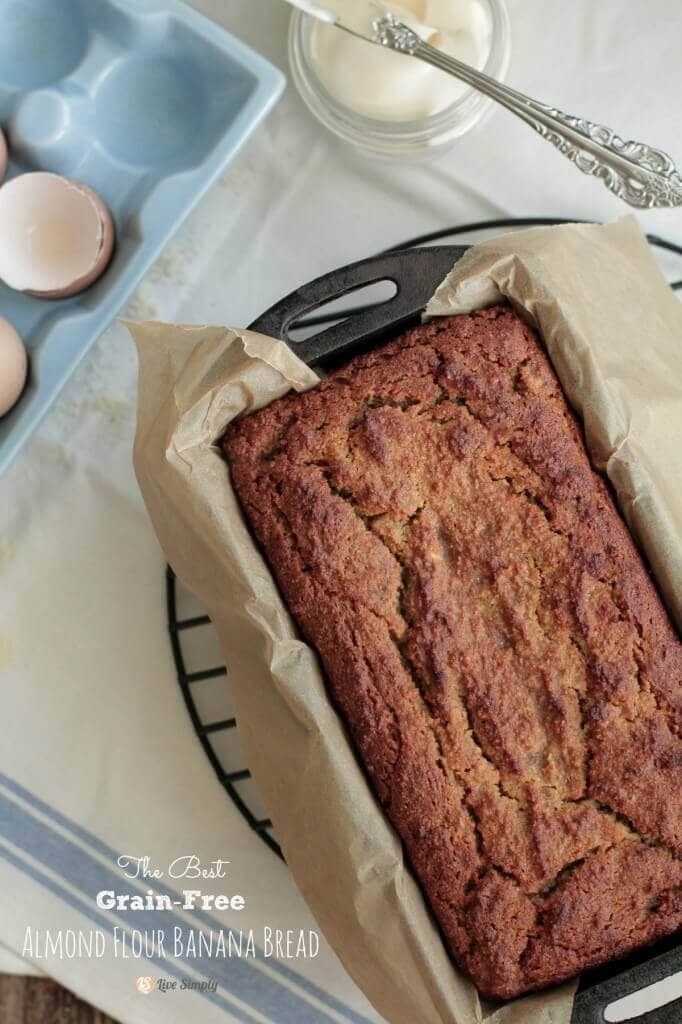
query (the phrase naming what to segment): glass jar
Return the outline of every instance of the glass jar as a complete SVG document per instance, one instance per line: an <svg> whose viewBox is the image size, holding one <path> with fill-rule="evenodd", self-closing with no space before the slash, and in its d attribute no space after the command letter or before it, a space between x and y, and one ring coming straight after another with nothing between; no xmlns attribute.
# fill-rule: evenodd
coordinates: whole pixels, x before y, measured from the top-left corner
<svg viewBox="0 0 682 1024"><path fill-rule="evenodd" d="M480 122L493 102L469 87L453 103L437 113L418 120L404 121L374 119L359 113L336 99L319 79L311 51L311 32L314 18L295 10L291 18L289 34L289 61L293 79L302 98L314 116L334 134L369 154L384 157L421 157L437 155ZM489 10L491 33L490 51L482 71L499 80L504 80L508 69L510 54L510 26L505 0L483 0Z"/></svg>

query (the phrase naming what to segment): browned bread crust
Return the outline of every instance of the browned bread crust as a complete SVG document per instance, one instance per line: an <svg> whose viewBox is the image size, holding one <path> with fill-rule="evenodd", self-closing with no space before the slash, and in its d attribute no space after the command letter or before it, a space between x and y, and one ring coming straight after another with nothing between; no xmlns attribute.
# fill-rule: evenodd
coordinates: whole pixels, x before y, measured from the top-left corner
<svg viewBox="0 0 682 1024"><path fill-rule="evenodd" d="M223 443L237 493L301 632L320 654L332 696L345 720L381 804L399 836L454 957L486 997L506 998L562 980L677 930L682 924L682 647L604 481L591 468L580 432L537 337L508 307L497 307L467 316L439 319L351 362L308 393L288 395L231 426Z"/></svg>

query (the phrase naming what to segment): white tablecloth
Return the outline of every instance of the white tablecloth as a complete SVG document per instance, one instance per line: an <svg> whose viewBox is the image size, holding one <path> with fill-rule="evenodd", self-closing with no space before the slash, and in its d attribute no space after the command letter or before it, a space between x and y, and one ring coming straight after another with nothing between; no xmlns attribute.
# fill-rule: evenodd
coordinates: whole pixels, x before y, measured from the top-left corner
<svg viewBox="0 0 682 1024"><path fill-rule="evenodd" d="M0 900L0 967L14 969L31 930L93 927L94 891L124 886L116 854L147 855L159 866L184 853L231 861L227 886L247 899L243 918L211 918L232 927L315 928L283 865L255 837L228 801L195 738L177 687L166 631L162 558L137 491L131 465L137 363L125 329L113 325L86 359L35 436L0 482ZM301 282L411 236L457 222L509 215L542 215L610 219L625 211L596 181L585 178L522 124L501 111L435 163L405 164L370 161L344 147L313 122L291 86L277 109L190 219L139 289L126 314L135 318L243 325ZM642 2L510 0L514 50L508 81L528 93L667 149L682 160L679 96L682 89L682 11L677 0ZM134 989L137 975L170 976L170 968L107 956L98 960L40 959L40 933L28 961L124 1022L161 1021L361 1022L379 1020L324 943L317 959L225 961L217 992L143 996ZM195 5L286 69L287 6L279 0L195 0ZM682 241L682 212L653 212L640 218L647 229ZM201 966L187 964L191 977L202 977Z"/></svg>

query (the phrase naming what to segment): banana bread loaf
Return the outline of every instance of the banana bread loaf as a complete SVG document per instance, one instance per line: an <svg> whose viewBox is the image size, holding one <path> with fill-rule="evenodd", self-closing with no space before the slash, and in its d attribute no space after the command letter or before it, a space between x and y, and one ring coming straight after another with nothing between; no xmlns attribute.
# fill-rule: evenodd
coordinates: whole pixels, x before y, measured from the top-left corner
<svg viewBox="0 0 682 1024"><path fill-rule="evenodd" d="M682 924L682 646L603 480L592 470L579 429L536 335L506 306L464 316L438 319L352 361L305 394L291 394L232 424L223 442L234 486L295 621L322 661L331 696L345 721L381 805L398 835L454 958L486 997L507 998L560 981L677 930Z"/></svg>

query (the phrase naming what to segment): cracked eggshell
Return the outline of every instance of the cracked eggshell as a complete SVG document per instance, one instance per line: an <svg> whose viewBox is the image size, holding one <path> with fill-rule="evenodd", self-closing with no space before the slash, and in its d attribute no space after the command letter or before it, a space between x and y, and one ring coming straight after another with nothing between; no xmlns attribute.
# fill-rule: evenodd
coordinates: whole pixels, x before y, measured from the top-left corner
<svg viewBox="0 0 682 1024"><path fill-rule="evenodd" d="M5 138L1 129L0 130L0 182L1 182L6 172L8 160L8 152Z"/></svg>
<svg viewBox="0 0 682 1024"><path fill-rule="evenodd" d="M111 258L114 242L114 227L110 213L101 198L88 187L47 172L36 172L17 176L0 189L0 277L10 288L43 298L64 298L74 295L88 287L104 272Z"/></svg>
<svg viewBox="0 0 682 1024"><path fill-rule="evenodd" d="M0 417L4 416L16 403L22 392L26 381L27 371L27 357L26 350L20 337L15 329L7 320L0 318Z"/></svg>

